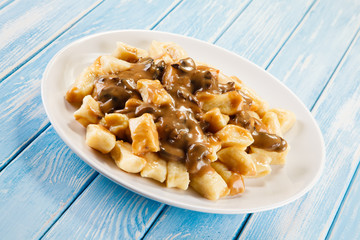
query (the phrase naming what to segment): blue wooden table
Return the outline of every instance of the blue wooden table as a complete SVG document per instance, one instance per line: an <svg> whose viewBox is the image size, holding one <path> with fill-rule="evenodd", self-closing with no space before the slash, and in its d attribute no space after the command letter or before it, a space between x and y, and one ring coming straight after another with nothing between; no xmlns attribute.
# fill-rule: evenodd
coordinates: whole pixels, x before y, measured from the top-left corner
<svg viewBox="0 0 360 240"><path fill-rule="evenodd" d="M140 1L94 0L71 1L67 0L2 0L0 4L0 200L0 239L213 239L360 239L360 175L359 171L360 151L360 1L352 0L247 0L205 1L177 0L173 1L147 0ZM57 135L48 120L42 105L40 93L40 82L47 63L62 48L75 40L93 33L120 29L152 29L176 33L197 38L225 48L249 59L276 76L302 100L318 122L324 137L327 152L324 172L316 186L308 193L296 201L278 209L259 213L239 215L225 215L198 213L169 206L150 200L128 191L94 171L74 154Z"/></svg>

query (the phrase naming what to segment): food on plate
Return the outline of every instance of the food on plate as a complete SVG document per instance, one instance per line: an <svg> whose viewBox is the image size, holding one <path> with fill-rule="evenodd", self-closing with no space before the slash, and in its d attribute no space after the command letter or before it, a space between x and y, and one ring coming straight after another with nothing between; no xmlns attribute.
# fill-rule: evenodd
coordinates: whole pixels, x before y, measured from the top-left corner
<svg viewBox="0 0 360 240"><path fill-rule="evenodd" d="M205 198L215 200L228 195L232 196L246 192L244 178L262 177L271 173L271 164L285 164L287 154L290 148L283 136L295 123L295 115L287 110L274 108L270 109L267 103L236 77L229 77L215 68L203 63L197 63L176 43L153 41L148 51L119 42L113 54L99 57L81 73L67 92L65 97L68 102L79 108L74 113L75 119L86 128L85 142L88 146L102 153L110 156L121 170L158 181L168 188L176 188L186 190L189 186Z"/></svg>

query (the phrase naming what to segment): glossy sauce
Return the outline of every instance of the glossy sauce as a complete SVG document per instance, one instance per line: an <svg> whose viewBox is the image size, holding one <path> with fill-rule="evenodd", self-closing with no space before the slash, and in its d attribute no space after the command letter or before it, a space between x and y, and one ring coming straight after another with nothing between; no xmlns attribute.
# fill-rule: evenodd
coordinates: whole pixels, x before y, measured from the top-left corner
<svg viewBox="0 0 360 240"><path fill-rule="evenodd" d="M254 139L254 143L251 146L267 150L268 151L272 151L281 152L287 150L287 143L284 139L279 136L275 134L268 133L267 129L262 122L255 118L250 116L246 111L241 111L236 114L230 122L241 126L246 129L250 131Z"/></svg>
<svg viewBox="0 0 360 240"><path fill-rule="evenodd" d="M230 191L230 195L235 195L244 192L245 188L243 177L239 174L237 173L233 173L230 177L227 182L228 187Z"/></svg>
<svg viewBox="0 0 360 240"><path fill-rule="evenodd" d="M254 138L254 146L271 151L282 151L286 149L286 141L275 135L268 133L259 120L249 117L246 111L252 104L252 99L239 90L235 90L234 83L220 84L218 80L218 70L203 66L197 67L191 58L184 59L175 64L166 64L162 61L155 64L154 59L146 58L132 64L132 69L111 75L101 76L95 81L93 96L100 104L101 109L104 113L117 112L125 114L131 118L140 116L145 113L149 113L153 115L159 136L160 144L159 156L169 161L181 161L185 163L190 174L199 174L204 172L211 171L210 162L207 156L209 152L209 143L208 138L214 136L207 129L207 123L201 120L202 113L201 104L196 97L196 92L208 92L214 94L221 94L232 91L239 91L243 98L243 110L233 116L231 121L249 130ZM140 79L158 79L173 99L174 104L160 107L140 101L141 96L136 88L136 82ZM240 191L242 186L238 178L231 182L235 191Z"/></svg>

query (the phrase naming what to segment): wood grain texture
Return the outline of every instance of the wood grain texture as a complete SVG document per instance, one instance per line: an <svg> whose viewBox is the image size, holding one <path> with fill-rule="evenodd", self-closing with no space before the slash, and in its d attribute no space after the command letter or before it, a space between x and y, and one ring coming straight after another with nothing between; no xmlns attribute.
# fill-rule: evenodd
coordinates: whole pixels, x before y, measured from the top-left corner
<svg viewBox="0 0 360 240"><path fill-rule="evenodd" d="M321 1L316 4L296 32L292 36L271 65L269 71L284 82L305 104L309 109L313 105L315 100L320 94L347 48L360 25L360 2L355 2L351 0L343 1L329 0L327 1Z"/></svg>
<svg viewBox="0 0 360 240"><path fill-rule="evenodd" d="M40 89L40 83L42 74L46 65L50 58L43 57L31 62L25 67L1 83L0 84L0 120L2 123L0 126L0 170L25 146L29 140L36 136L41 129L48 123L44 110L41 104Z"/></svg>
<svg viewBox="0 0 360 240"><path fill-rule="evenodd" d="M78 39L88 35L100 32L127 29L151 29L155 26L170 12L176 7L181 0L168 0L164 1L158 0L144 0L136 1L120 0L122 1L114 0L107 0L106 2L98 7L94 13L89 13L90 16L76 24L76 26L68 31L65 35L57 40L53 43L58 44L62 47Z"/></svg>
<svg viewBox="0 0 360 240"><path fill-rule="evenodd" d="M215 44L218 45L234 52L265 68L272 59L270 56L274 56L284 43L299 22L313 3L315 0L298 1L294 0L288 1L276 1L254 0L247 8L244 12L229 28Z"/></svg>
<svg viewBox="0 0 360 240"><path fill-rule="evenodd" d="M0 66L0 81L12 71L25 62L33 55L58 36L102 1L100 0L70 1L57 0L51 1L33 0L35 1L17 1L8 6L4 12L0 13L0 62L3 62Z"/></svg>
<svg viewBox="0 0 360 240"><path fill-rule="evenodd" d="M138 239L141 237L157 215L161 208L162 204L143 197L127 190L115 183L100 175L99 175L76 201L56 223L44 237L44 239Z"/></svg>
<svg viewBox="0 0 360 240"><path fill-rule="evenodd" d="M227 238L235 237L244 220L246 215L227 215L205 214L200 214L172 207L169 207L165 214L160 217L152 229L147 233L146 237L150 239L182 239L207 238L210 232L211 234L210 239L217 239L224 236ZM308 4L304 2L302 7L298 6L291 11L287 11L289 6L278 4L274 1L270 2L266 1L260 3L254 0L224 34L219 41L223 43L232 41L232 39L238 39L244 34L230 29L239 29L244 28L249 36L257 34L258 39L273 39L280 42L276 43L280 46L282 45L280 41L286 39L293 26L297 24L305 13L307 9ZM272 41L260 41L252 44L253 51L250 56L254 58L258 55L262 58L268 61L273 58L276 51L266 52L262 50L267 48L267 44L271 47ZM229 45L225 47L231 50L236 49L237 53L247 57L245 49L240 50L238 45L235 46ZM258 33L258 29L262 29L265 25L269 25L274 26L271 33L266 31ZM289 23L288 28L278 24L279 19L286 20L291 19L292 24ZM213 225L206 225L209 230L209 232L204 231L203 224L212 222L217 223ZM272 12L267 12L272 3L279 7L272 9ZM257 25L247 25L254 19L258 19ZM270 21L265 21L267 18L265 14L271 14ZM258 9L258 5L264 6L260 12ZM260 21L264 15L264 21ZM256 8L252 7L254 3ZM294 16L298 16L297 20ZM176 226L179 230L175 230ZM175 231L167 231L171 229ZM281 37L280 33L284 34Z"/></svg>
<svg viewBox="0 0 360 240"><path fill-rule="evenodd" d="M232 239L235 233L241 226L246 215L227 215L203 213L196 212L173 207L168 207L161 215L144 239Z"/></svg>
<svg viewBox="0 0 360 240"><path fill-rule="evenodd" d="M203 1L205 2L188 0L182 2L179 6L157 25L155 29L158 30L180 34L192 37L206 41L212 42L224 32L227 28L246 8L251 1L252 0L246 0L235 2L231 0L219 1Z"/></svg>
<svg viewBox="0 0 360 240"><path fill-rule="evenodd" d="M0 208L1 216L0 221L1 239L22 239L39 238L59 215L72 201L74 197L88 182L92 180L96 173L87 165L80 160L60 139L52 128L41 135L6 168L6 171L2 171L0 175Z"/></svg>
<svg viewBox="0 0 360 240"><path fill-rule="evenodd" d="M9 5L15 1L13 0L4 0L6 1L2 1L0 4L0 11L4 8L8 6Z"/></svg>
<svg viewBox="0 0 360 240"><path fill-rule="evenodd" d="M116 29L127 28L134 28L135 25L140 28L155 24L159 17L173 5L172 1L165 2L155 1L150 2L146 1L137 2L138 5L125 1L108 1L102 4L63 35L42 52L7 79L0 83L0 120L2 123L0 126L0 171L20 151L27 145L29 141L33 138L49 123L42 105L40 93L40 84L43 73L47 64L54 55L62 48L71 42L84 36L97 32ZM138 13L147 21L137 21L139 17L128 10L132 8L139 8ZM149 8L143 8L148 5ZM149 10L151 8L155 10Z"/></svg>
<svg viewBox="0 0 360 240"><path fill-rule="evenodd" d="M360 206L359 202L360 196L360 179L359 168L353 180L353 184L349 186L348 192L345 199L343 200L342 205L337 214L337 218L334 220L331 231L328 235L328 239L345 239L343 240L350 239L360 239L360 233L359 229L360 221ZM360 155L355 157L357 157L359 162Z"/></svg>
<svg viewBox="0 0 360 240"><path fill-rule="evenodd" d="M249 221L241 235L240 239L318 239L322 239L326 236L352 177L359 162L360 158L360 147L358 139L360 132L358 125L360 118L360 88L359 79L360 69L358 64L359 60L360 41L358 37L356 42L351 46L343 61L320 98L313 111L313 113L320 127L324 137L327 152L325 168L322 177L313 189L304 197L290 204L279 209L267 212L254 214ZM352 233L349 232L350 239L354 239ZM344 215L344 219L350 217L349 215ZM338 230L344 232L344 228Z"/></svg>

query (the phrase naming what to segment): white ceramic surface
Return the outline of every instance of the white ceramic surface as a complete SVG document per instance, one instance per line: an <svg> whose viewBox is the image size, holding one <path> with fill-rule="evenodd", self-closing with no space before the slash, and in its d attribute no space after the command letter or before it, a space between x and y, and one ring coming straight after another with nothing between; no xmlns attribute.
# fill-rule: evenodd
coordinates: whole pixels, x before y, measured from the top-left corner
<svg viewBox="0 0 360 240"><path fill-rule="evenodd" d="M101 33L83 38L69 45L62 50L49 62L42 79L42 99L48 116L55 130L68 146L84 161L99 172L110 179L128 189L144 196L170 205L203 212L230 214L255 212L267 210L282 206L295 200L310 190L319 178L323 168L325 159L325 149L321 133L315 121L310 113L297 97L277 79L259 67L245 59L233 53L205 42L187 37L161 32L141 30L125 30ZM190 189L186 191L165 188L153 180L142 178L138 175L126 173L117 168L109 158L89 148L85 143L85 128L74 120L73 113L76 109L65 101L64 96L70 85L83 69L94 61L100 55L110 54L116 48L116 41L121 41L131 45L147 49L152 40L163 41L173 41L183 47L191 57L198 61L205 62L217 67L226 74L237 76L253 89L273 107L278 107L291 110L297 115L297 124L284 136L291 147L286 165L281 167L275 165L271 174L262 178L245 180L246 190L241 196L229 197L216 201L207 200Z"/></svg>

